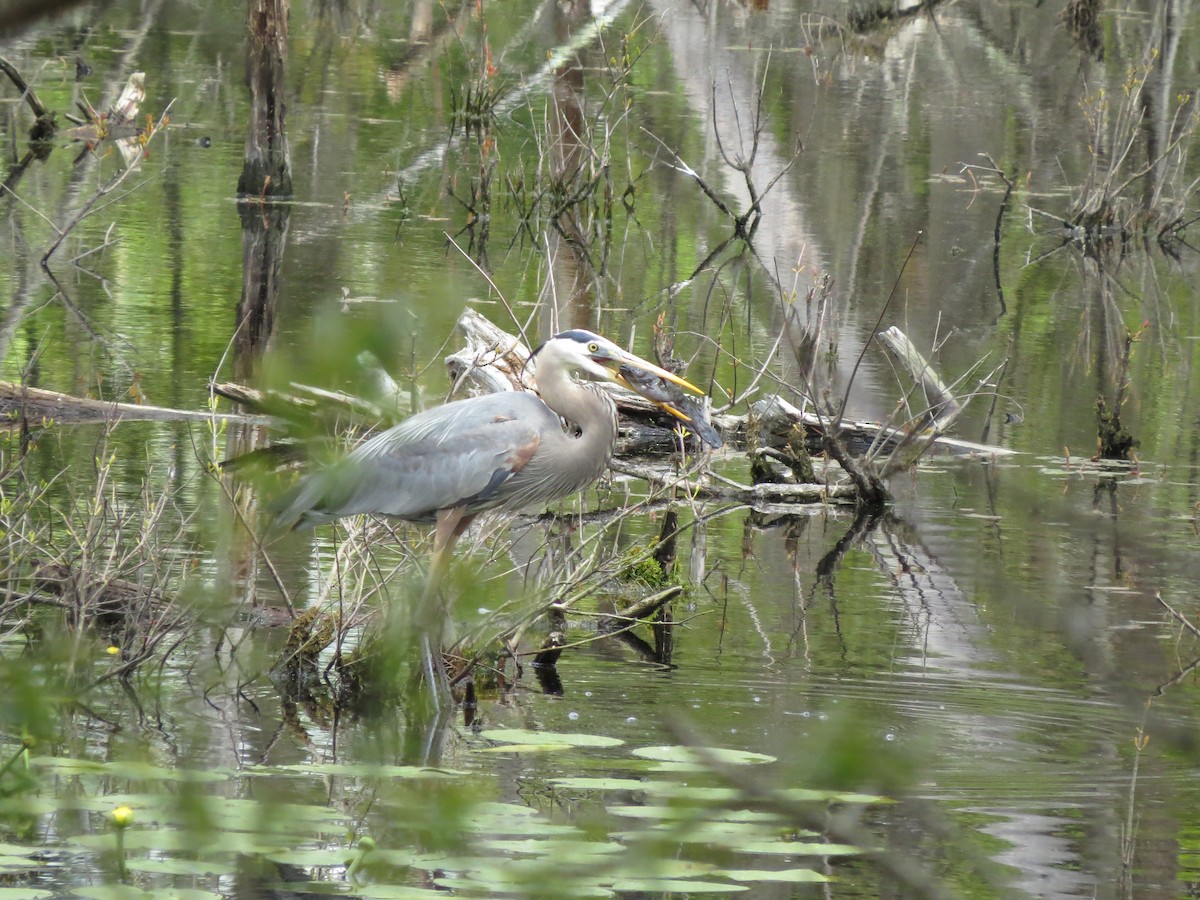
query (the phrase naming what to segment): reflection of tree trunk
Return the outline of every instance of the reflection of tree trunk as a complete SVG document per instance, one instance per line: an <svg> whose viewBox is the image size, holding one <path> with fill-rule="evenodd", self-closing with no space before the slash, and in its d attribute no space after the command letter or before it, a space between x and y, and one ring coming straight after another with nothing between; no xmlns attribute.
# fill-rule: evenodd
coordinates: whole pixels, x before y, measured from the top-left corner
<svg viewBox="0 0 1200 900"><path fill-rule="evenodd" d="M1184 0L1165 0L1155 23L1160 34L1157 58L1142 97L1148 168L1143 197L1143 212L1150 213L1159 203L1165 159L1161 158L1163 149L1169 146L1174 137L1171 131L1171 122L1177 111L1173 102L1175 66L1186 12Z"/></svg>
<svg viewBox="0 0 1200 900"><path fill-rule="evenodd" d="M287 54L289 0L251 0L249 12L246 81L250 92L251 106L245 150L244 168L236 189L239 195L272 196L290 196L292 191L289 154L285 128L285 65Z"/></svg>
<svg viewBox="0 0 1200 900"><path fill-rule="evenodd" d="M547 245L549 269L544 294L550 314L544 318L546 335L570 327L595 328L592 318L593 296L590 260L587 253L587 232L581 217L581 202L565 203L555 218L555 229L547 233ZM574 194L587 177L579 170L583 164L585 127L583 107L584 69L577 55L573 54L555 71L552 86L551 118L548 128L550 176L564 198ZM574 30L591 17L591 0L573 0L567 3L555 3L547 7L548 22L559 46L566 44Z"/></svg>
<svg viewBox="0 0 1200 900"><path fill-rule="evenodd" d="M247 81L251 101L243 171L238 184L239 204L243 241L243 282L232 345L232 365L235 381L254 383L260 361L274 330L276 308L290 208L263 199L291 194L290 163L285 129L284 80L287 34L288 0L250 0ZM250 598L253 594L256 555L254 543L239 529L228 552L233 583L244 585ZM229 459L249 452L267 442L265 428L240 425L229 429L226 452ZM228 494L238 506L237 518L249 522L254 500L253 491L245 490L236 474L229 473Z"/></svg>

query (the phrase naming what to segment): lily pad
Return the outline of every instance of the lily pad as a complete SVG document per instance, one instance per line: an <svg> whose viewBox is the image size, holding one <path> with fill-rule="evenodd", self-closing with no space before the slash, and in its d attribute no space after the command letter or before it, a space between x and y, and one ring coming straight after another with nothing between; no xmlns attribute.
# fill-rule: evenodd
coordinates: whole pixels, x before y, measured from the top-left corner
<svg viewBox="0 0 1200 900"><path fill-rule="evenodd" d="M248 772L252 775L331 775L352 778L376 778L416 780L459 777L463 774L452 770L419 766L360 764L314 763L316 764L285 765L255 768Z"/></svg>
<svg viewBox="0 0 1200 900"><path fill-rule="evenodd" d="M0 900L41 900L41 898L49 898L54 896L53 892L43 889L28 887L0 887Z"/></svg>
<svg viewBox="0 0 1200 900"><path fill-rule="evenodd" d="M640 830L613 834L609 837L634 844L650 840L661 840L665 838L677 843L706 844L732 848L769 843L777 843L784 846L788 844L779 828L762 823L714 821L692 821L683 823L677 822L661 822ZM814 833L805 833L812 838L819 837Z"/></svg>
<svg viewBox="0 0 1200 900"><path fill-rule="evenodd" d="M27 856L0 855L0 874L9 874L42 867L44 863L32 859Z"/></svg>
<svg viewBox="0 0 1200 900"><path fill-rule="evenodd" d="M631 751L632 755L643 758L666 763L672 763L690 767L704 767L708 760L727 765L740 765L761 764L775 762L777 758L765 754L721 748L698 748L687 746L673 745L675 746L656 746L636 748Z"/></svg>
<svg viewBox="0 0 1200 900"><path fill-rule="evenodd" d="M449 877L437 877L434 882L439 887L463 891L468 895L479 894L490 897L497 896L510 896L525 897L529 895L528 886L515 884L509 885L500 884L483 879L459 876ZM596 884L573 884L562 882L556 884L554 896L566 900L570 898L606 898L614 896L614 892L606 887ZM442 897L446 896L444 891L438 894Z"/></svg>
<svg viewBox="0 0 1200 900"><path fill-rule="evenodd" d="M802 802L807 801L818 801L860 804L879 804L893 802L882 796L848 792L799 788L781 790L779 794L782 798L792 801Z"/></svg>
<svg viewBox="0 0 1200 900"><path fill-rule="evenodd" d="M811 869L801 868L792 868L781 870L726 870L712 873L735 881L750 882L809 883L822 883L832 881L830 877Z"/></svg>
<svg viewBox="0 0 1200 900"><path fill-rule="evenodd" d="M28 857L33 856L42 852L44 848L36 848L12 843L0 842L0 856L13 857Z"/></svg>
<svg viewBox="0 0 1200 900"><path fill-rule="evenodd" d="M172 853L184 853L201 852L205 854L271 852L286 849L287 837L228 832L206 833L202 848L197 846L197 838L194 832L168 828L127 829L124 836L125 849L131 851L145 850ZM109 832L73 836L68 842L73 845L103 852L116 852L115 833Z"/></svg>
<svg viewBox="0 0 1200 900"><path fill-rule="evenodd" d="M647 783L637 779L613 777L585 776L570 776L550 779L552 783L557 787L569 790L623 791L647 790Z"/></svg>
<svg viewBox="0 0 1200 900"><path fill-rule="evenodd" d="M643 805L607 806L607 811L611 814L625 817L669 821L696 819L708 822L752 823L777 824L780 820L772 813L739 809L713 809L698 807Z"/></svg>
<svg viewBox="0 0 1200 900"><path fill-rule="evenodd" d="M714 803L728 803L737 801L744 795L736 788L682 784L672 781L647 781L646 786L647 792L666 799L690 800Z"/></svg>
<svg viewBox="0 0 1200 900"><path fill-rule="evenodd" d="M693 894L739 893L747 890L746 885L678 879L630 878L613 882L612 888L619 892L643 892Z"/></svg>
<svg viewBox="0 0 1200 900"><path fill-rule="evenodd" d="M815 842L774 841L738 845L729 847L738 852L767 855L810 856L833 856L856 855L862 852L860 848L850 845Z"/></svg>
<svg viewBox="0 0 1200 900"><path fill-rule="evenodd" d="M146 762L130 760L101 761L64 757L40 756L30 759L30 765L35 768L49 770L62 775L85 775L94 774L140 781L211 782L229 780L233 774L231 770L218 768L201 770L165 767Z"/></svg>
<svg viewBox="0 0 1200 900"><path fill-rule="evenodd" d="M111 884L107 885L94 885L75 888L70 893L75 896L85 898L89 900L147 900L149 893L129 885Z"/></svg>
<svg viewBox="0 0 1200 900"><path fill-rule="evenodd" d="M151 857L153 858L131 858L126 861L126 867L130 870L154 874L189 876L222 876L229 875L236 871L235 867L229 864L208 860L198 860L175 858Z"/></svg>
<svg viewBox="0 0 1200 900"><path fill-rule="evenodd" d="M521 729L493 729L481 732L483 738L505 744L515 744L530 747L542 747L609 748L624 745L623 740L606 736L589 734L546 732Z"/></svg>
<svg viewBox="0 0 1200 900"><path fill-rule="evenodd" d="M358 854L353 848L326 848L292 849L278 851L267 854L267 858L276 863L305 867L341 867L347 865Z"/></svg>
<svg viewBox="0 0 1200 900"><path fill-rule="evenodd" d="M469 829L475 834L500 834L512 836L539 836L548 837L555 836L578 835L579 831L575 827L546 821L541 819L500 819L484 818L475 820L469 823Z"/></svg>
<svg viewBox="0 0 1200 900"><path fill-rule="evenodd" d="M586 840L491 839L481 841L480 845L485 848L513 854L544 855L574 860L587 855L604 855L622 852L625 848L620 844L613 842L587 841Z"/></svg>
<svg viewBox="0 0 1200 900"><path fill-rule="evenodd" d="M466 822L467 829L476 834L494 834L526 836L579 835L578 829L572 826L550 822L534 809L523 805L498 802L480 803L469 815Z"/></svg>

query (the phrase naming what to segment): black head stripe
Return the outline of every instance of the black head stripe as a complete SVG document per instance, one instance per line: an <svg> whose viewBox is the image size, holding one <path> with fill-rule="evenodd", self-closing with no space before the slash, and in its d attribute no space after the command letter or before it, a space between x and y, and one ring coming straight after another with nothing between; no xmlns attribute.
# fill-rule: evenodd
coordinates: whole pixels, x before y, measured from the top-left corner
<svg viewBox="0 0 1200 900"><path fill-rule="evenodd" d="M584 344L594 341L602 341L602 338L594 333L583 329L574 329L557 334L553 339L560 339L571 340L579 343Z"/></svg>

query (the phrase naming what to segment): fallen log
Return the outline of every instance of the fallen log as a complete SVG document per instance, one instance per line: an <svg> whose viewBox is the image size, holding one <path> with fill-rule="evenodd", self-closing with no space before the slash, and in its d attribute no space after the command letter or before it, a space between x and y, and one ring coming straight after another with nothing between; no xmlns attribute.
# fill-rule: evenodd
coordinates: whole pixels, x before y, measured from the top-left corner
<svg viewBox="0 0 1200 900"><path fill-rule="evenodd" d="M211 421L250 424L264 424L267 420L260 416L186 410L131 403L125 403L84 398L9 382L0 382L0 427L11 429L30 426L35 427L108 423L135 421Z"/></svg>
<svg viewBox="0 0 1200 900"><path fill-rule="evenodd" d="M747 415L719 415L713 417L714 423L741 449L758 439L758 445L778 449L785 448L793 429L802 429L810 442L809 451L820 451L820 434L829 425L830 419L797 408L779 396L753 403ZM876 422L843 420L839 426L839 432L852 452L859 452L881 442L884 450L890 449L908 440L910 436L909 429L886 426ZM931 440L930 450L960 456L1011 456L1019 452L1008 448L938 435ZM756 436L751 434L752 427L759 429Z"/></svg>

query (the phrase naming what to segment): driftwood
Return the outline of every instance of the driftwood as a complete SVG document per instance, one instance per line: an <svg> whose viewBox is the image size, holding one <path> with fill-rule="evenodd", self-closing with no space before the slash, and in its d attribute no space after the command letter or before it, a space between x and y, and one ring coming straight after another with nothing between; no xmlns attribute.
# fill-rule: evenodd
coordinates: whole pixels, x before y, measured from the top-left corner
<svg viewBox="0 0 1200 900"><path fill-rule="evenodd" d="M254 424L264 424L262 417L233 414L221 414L84 398L8 382L0 382L0 426L11 429L28 426L41 427L57 424L73 425L131 421L220 421Z"/></svg>
<svg viewBox="0 0 1200 900"><path fill-rule="evenodd" d="M811 412L800 410L779 396L751 404L750 412L743 416L721 415L714 417L715 423L740 446L757 441L759 445L778 449L786 447L789 438L795 429L801 429L811 441L817 441L830 420ZM898 445L907 440L911 433L909 429L884 426L877 422L843 420L838 431L854 453L880 443L886 448ZM995 445L978 443L936 434L929 445L931 450L962 456L991 456L998 457L1015 455L1017 451ZM820 445L810 444L810 450ZM758 429L755 435L750 429Z"/></svg>
<svg viewBox="0 0 1200 900"><path fill-rule="evenodd" d="M528 362L532 351L521 339L506 333L477 311L468 307L461 314L456 324L465 341L465 347L445 358L445 364L453 383L451 397L456 398L490 393L532 390L535 365Z"/></svg>
<svg viewBox="0 0 1200 900"><path fill-rule="evenodd" d="M673 585L646 597L640 598L621 609L613 613L601 617L600 626L602 630L612 630L629 626L656 613L664 606L683 592L683 587L679 585Z"/></svg>
<svg viewBox="0 0 1200 900"><path fill-rule="evenodd" d="M495 392L532 390L536 371L536 359L530 360L531 350L521 339L504 331L474 309L466 308L455 325L466 341L465 348L446 357L445 364L454 384L452 396L467 396ZM622 374L653 395L653 401L610 382L597 385L609 393L616 405L626 431L617 448L619 454L668 452L679 447L679 428L697 433L709 446L720 446L721 439L717 431L706 421L708 411L699 402L691 401L685 408L681 406L682 394L664 381L659 385L647 384L654 377L623 369ZM685 423L675 415L664 411L667 405L683 411L693 422Z"/></svg>
<svg viewBox="0 0 1200 900"><path fill-rule="evenodd" d="M900 329L894 326L880 332L877 336L881 342L910 373L921 390L925 400L925 408L915 415L916 428L944 432L959 417L966 407L966 403L960 403L950 388L945 385L936 371Z"/></svg>

